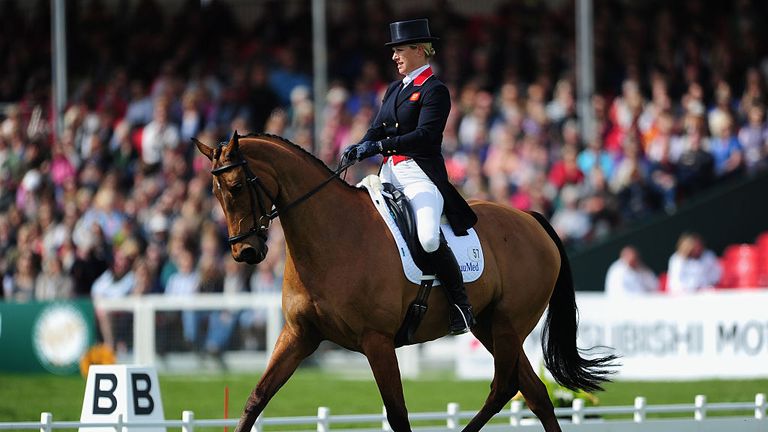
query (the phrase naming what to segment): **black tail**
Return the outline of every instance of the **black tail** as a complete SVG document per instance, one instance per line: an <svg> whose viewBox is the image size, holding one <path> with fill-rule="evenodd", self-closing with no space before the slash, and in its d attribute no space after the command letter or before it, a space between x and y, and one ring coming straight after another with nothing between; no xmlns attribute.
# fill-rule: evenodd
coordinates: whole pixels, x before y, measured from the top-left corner
<svg viewBox="0 0 768 432"><path fill-rule="evenodd" d="M572 390L581 389L587 391L602 390L601 384L610 380L607 376L614 372L609 369L614 367L617 356L611 354L603 357L584 358L580 355L593 350L580 350L576 344L578 321L578 314L570 264L561 240L546 218L539 213L531 212L532 216L539 222L556 244L561 258L561 266L549 304L549 308L542 334L542 347L546 367L558 383Z"/></svg>

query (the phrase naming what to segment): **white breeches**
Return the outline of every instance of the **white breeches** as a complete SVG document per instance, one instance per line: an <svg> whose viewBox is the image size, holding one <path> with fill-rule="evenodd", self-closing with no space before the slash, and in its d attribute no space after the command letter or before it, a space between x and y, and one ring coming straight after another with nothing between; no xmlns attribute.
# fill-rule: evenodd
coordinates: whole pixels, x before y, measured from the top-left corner
<svg viewBox="0 0 768 432"><path fill-rule="evenodd" d="M421 245L426 252L431 253L438 249L440 241L440 225L444 202L442 195L434 184L418 165L415 161L409 159L394 165L390 159L382 167L380 175L381 180L392 184L406 195L410 201L415 214L418 238Z"/></svg>

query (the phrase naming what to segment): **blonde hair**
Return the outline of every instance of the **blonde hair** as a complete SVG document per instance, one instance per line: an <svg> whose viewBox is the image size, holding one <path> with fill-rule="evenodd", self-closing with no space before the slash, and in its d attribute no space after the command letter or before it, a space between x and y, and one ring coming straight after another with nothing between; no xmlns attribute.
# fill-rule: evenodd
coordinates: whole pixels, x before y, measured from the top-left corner
<svg viewBox="0 0 768 432"><path fill-rule="evenodd" d="M436 51L433 46L431 42L423 42L411 45L412 48L422 47L424 49L425 57L428 59L432 57L436 54Z"/></svg>

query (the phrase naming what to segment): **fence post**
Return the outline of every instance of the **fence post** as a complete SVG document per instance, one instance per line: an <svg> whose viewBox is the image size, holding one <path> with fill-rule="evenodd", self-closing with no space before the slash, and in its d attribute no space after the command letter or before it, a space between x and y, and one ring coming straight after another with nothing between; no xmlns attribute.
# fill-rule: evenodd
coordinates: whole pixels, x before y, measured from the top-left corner
<svg viewBox="0 0 768 432"><path fill-rule="evenodd" d="M449 430L458 430L460 426L459 425L459 403L448 403L447 408L447 421L446 425Z"/></svg>
<svg viewBox="0 0 768 432"><path fill-rule="evenodd" d="M634 401L634 406L635 410L633 416L633 421L636 423L643 423L646 419L646 399L641 396L637 396Z"/></svg>
<svg viewBox="0 0 768 432"><path fill-rule="evenodd" d="M572 407L573 411L572 418L572 424L582 424L584 417L583 411L584 407L584 400L579 398L573 399Z"/></svg>
<svg viewBox="0 0 768 432"><path fill-rule="evenodd" d="M766 395L763 393L757 393L755 399L755 418L759 420L765 420L766 418L765 411L766 413Z"/></svg>
<svg viewBox="0 0 768 432"><path fill-rule="evenodd" d="M388 423L386 406L384 406L382 412L383 416L382 425L382 431L392 431L390 424Z"/></svg>
<svg viewBox="0 0 768 432"><path fill-rule="evenodd" d="M182 416L182 432L194 432L194 415L193 411L183 411Z"/></svg>
<svg viewBox="0 0 768 432"><path fill-rule="evenodd" d="M519 400L512 400L510 408L510 425L515 427L521 425L522 415L522 407L523 403Z"/></svg>
<svg viewBox="0 0 768 432"><path fill-rule="evenodd" d="M706 417L706 411L707 399L705 395L697 395L695 398L695 406L694 417L696 421L703 421Z"/></svg>
<svg viewBox="0 0 768 432"><path fill-rule="evenodd" d="M40 432L51 432L52 428L52 424L53 418L52 413L47 412L43 412L42 414L41 412L40 424L41 422Z"/></svg>
<svg viewBox="0 0 768 432"><path fill-rule="evenodd" d="M330 414L330 409L326 407L319 407L317 417L318 421L317 422L317 432L326 432L330 431L330 424L329 420Z"/></svg>

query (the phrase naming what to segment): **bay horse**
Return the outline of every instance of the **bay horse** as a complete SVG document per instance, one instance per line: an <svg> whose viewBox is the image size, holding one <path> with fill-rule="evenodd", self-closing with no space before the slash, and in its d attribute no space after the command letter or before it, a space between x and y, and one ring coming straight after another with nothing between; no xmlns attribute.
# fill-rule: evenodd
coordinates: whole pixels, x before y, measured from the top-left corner
<svg viewBox="0 0 768 432"><path fill-rule="evenodd" d="M214 149L194 139L199 150L212 161L213 191L225 212L232 257L255 265L265 258L268 223L279 214L287 246L282 296L285 323L263 375L248 398L235 432L248 432L271 398L295 371L302 360L314 352L321 341L328 340L367 357L386 410L388 422L394 431L411 431L393 341L418 287L406 280L394 238L364 190L348 185L312 154L282 138L262 133L239 137L236 131L230 140ZM560 239L543 216L475 199L469 203L478 216L477 231L486 260L483 276L466 288L478 321L472 332L494 357L494 373L490 393L480 410L463 431L478 431L521 390L528 406L549 432L561 430L545 387L533 369L521 345L549 306L542 339L546 367L558 382L571 389L597 390L607 379L614 356L583 358L576 344L577 319L575 297L569 264ZM429 309L413 338L416 344L440 338L448 333L448 305L443 295L429 298Z"/></svg>

